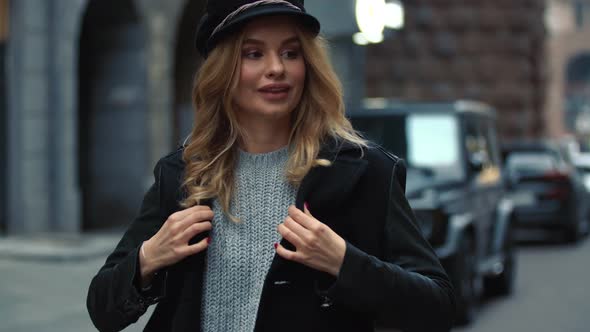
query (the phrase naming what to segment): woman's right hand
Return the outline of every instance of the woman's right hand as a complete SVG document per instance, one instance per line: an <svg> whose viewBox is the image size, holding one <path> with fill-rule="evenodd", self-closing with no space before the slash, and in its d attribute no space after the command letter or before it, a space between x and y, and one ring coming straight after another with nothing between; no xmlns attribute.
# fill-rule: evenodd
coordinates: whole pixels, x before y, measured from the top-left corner
<svg viewBox="0 0 590 332"><path fill-rule="evenodd" d="M142 288L150 284L153 274L160 269L173 264L188 256L196 254L206 249L210 241L209 236L196 244L189 245L189 241L195 236L203 232L210 230L212 226L211 221L214 215L209 206L197 205L170 215L158 232L148 240L143 243L140 252L139 259Z"/></svg>

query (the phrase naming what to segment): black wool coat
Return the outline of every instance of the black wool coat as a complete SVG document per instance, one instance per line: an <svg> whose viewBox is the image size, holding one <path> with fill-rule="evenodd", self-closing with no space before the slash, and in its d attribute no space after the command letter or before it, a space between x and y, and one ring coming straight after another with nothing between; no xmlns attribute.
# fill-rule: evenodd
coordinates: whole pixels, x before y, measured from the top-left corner
<svg viewBox="0 0 590 332"><path fill-rule="evenodd" d="M405 171L403 161L377 147L362 150L349 144L326 144L319 156L332 161L332 167L314 167L301 182L296 198L296 206L302 210L304 202L308 202L312 214L346 240L346 251L342 267L337 278L275 255L265 280L256 322L256 331L322 331L355 332L374 331L375 320L386 321L404 331L449 331L452 325L455 303L451 283L429 244L422 236L413 213L404 195ZM151 304L158 303L144 331L200 331L200 313L205 251L158 272L149 290L138 290L138 253L141 243L155 234L169 215L181 209L178 204L182 197L181 184L184 167L181 149L159 160L154 170L155 182L145 195L139 215L132 223L117 246L90 284L87 299L87 307L92 321L100 331L119 331L137 320ZM200 241L207 234L201 234L190 242ZM281 243L288 248L294 248L283 239Z"/></svg>

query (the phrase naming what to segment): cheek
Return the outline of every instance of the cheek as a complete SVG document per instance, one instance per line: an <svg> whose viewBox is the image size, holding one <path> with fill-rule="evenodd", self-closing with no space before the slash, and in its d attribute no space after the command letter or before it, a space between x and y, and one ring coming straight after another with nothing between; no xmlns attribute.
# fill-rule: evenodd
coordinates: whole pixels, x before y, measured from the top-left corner
<svg viewBox="0 0 590 332"><path fill-rule="evenodd" d="M257 82L259 75L259 71L255 66L249 65L242 65L240 73L240 79L239 83L241 88L247 88L245 89L256 87Z"/></svg>
<svg viewBox="0 0 590 332"><path fill-rule="evenodd" d="M298 87L297 98L298 99L300 99L304 89L306 76L306 69L305 64L300 64L302 65L298 65L292 73L293 81L297 86Z"/></svg>
<svg viewBox="0 0 590 332"><path fill-rule="evenodd" d="M293 75L295 79L300 85L302 87L305 81L306 73L306 68L305 63L300 63L302 64L298 64L293 73Z"/></svg>

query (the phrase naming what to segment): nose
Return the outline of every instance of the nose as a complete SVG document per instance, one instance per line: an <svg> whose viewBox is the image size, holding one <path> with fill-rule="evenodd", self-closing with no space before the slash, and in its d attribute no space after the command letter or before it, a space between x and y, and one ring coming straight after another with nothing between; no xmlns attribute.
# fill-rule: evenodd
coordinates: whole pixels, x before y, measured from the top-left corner
<svg viewBox="0 0 590 332"><path fill-rule="evenodd" d="M284 75L285 69L285 68L282 57L278 55L273 55L268 57L267 72L267 76L270 77L275 78Z"/></svg>

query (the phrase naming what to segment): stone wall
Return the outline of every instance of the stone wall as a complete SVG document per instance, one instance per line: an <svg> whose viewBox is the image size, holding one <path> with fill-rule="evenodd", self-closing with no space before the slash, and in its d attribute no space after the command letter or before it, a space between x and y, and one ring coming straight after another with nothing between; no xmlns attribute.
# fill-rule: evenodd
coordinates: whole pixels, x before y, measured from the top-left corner
<svg viewBox="0 0 590 332"><path fill-rule="evenodd" d="M6 148L7 144L6 125L6 79L4 63L5 57L5 44L0 40L0 160L4 161L6 157ZM7 171L5 162L0 162L0 234L4 232L6 227L6 210L5 206L6 198L6 181Z"/></svg>
<svg viewBox="0 0 590 332"><path fill-rule="evenodd" d="M500 138L505 139L543 135L544 61L544 2L539 0L421 0L417 1L406 1L406 25L404 29L387 37L385 42L367 47L367 97L390 97L408 100L450 100L460 98L478 99L487 102L498 110Z"/></svg>
<svg viewBox="0 0 590 332"><path fill-rule="evenodd" d="M90 0L19 0L10 2L10 36L6 51L6 80L9 85L6 118L7 151L6 192L6 197L3 201L6 208L6 234L30 234L52 232L77 233L83 228L81 213L83 206L78 176L80 159L78 153L79 133L86 129L78 127L79 102L78 60L81 31ZM187 0L128 0L134 3L142 24L147 28L148 50L144 56L147 63L147 120L145 124L149 133L144 145L149 148L149 155L143 168L136 171L140 174L145 174L145 187L149 186L153 178L151 173L155 160L171 150L170 130L171 80L171 65L177 17ZM111 1L118 5L122 1ZM141 197L137 197L138 205Z"/></svg>

